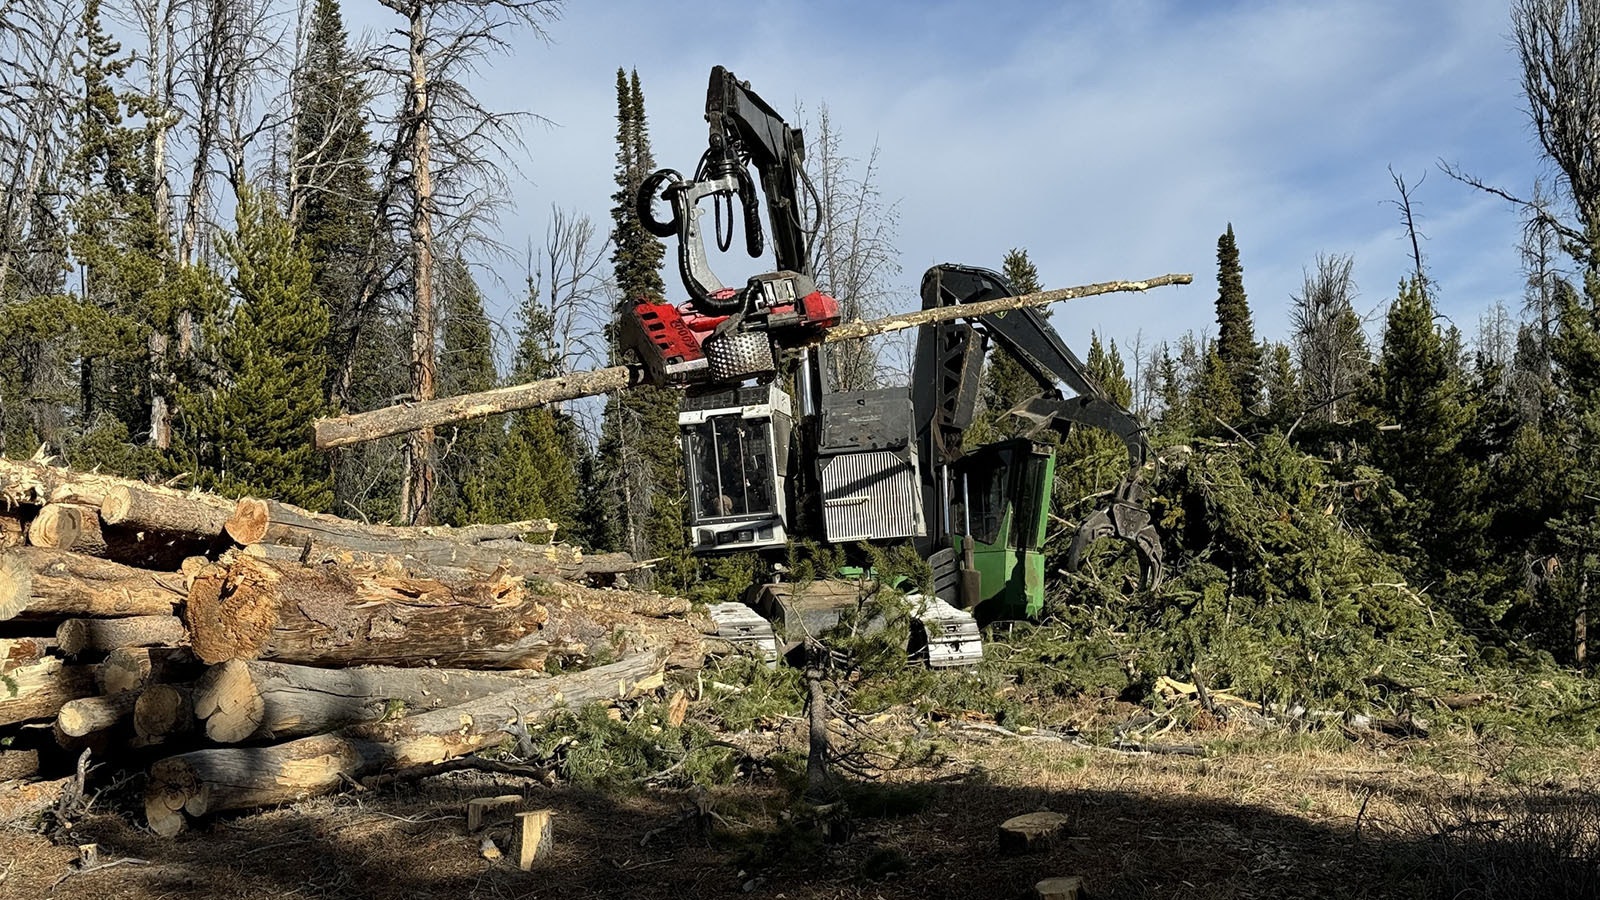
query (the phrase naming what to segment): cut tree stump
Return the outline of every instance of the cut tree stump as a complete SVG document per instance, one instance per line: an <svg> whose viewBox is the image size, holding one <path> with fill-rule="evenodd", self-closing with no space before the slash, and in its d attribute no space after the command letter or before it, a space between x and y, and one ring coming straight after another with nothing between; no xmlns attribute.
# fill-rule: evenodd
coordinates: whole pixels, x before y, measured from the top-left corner
<svg viewBox="0 0 1600 900"><path fill-rule="evenodd" d="M132 715L139 694L132 692L124 692L119 694L86 697L66 702L61 707L56 720L56 728L69 738L80 738L112 727Z"/></svg>
<svg viewBox="0 0 1600 900"><path fill-rule="evenodd" d="M339 669L327 669L263 661L228 660L210 668L195 685L194 713L205 725L207 737L219 743L300 737L459 704L526 685L534 673L515 675L456 669L380 667L374 666Z"/></svg>
<svg viewBox="0 0 1600 900"><path fill-rule="evenodd" d="M1007 820L998 827L999 848L1002 853L1012 855L1029 853L1050 848L1058 838L1064 834L1069 820L1067 816L1058 813L1042 811L1017 816Z"/></svg>
<svg viewBox="0 0 1600 900"><path fill-rule="evenodd" d="M423 578L369 565L304 565L237 554L228 567L212 566L196 577L184 609L196 655L211 665L230 659L266 659L314 666L385 665L539 669L548 655L571 642L562 628L549 627L549 610L526 591L522 577L503 571L494 577L458 580ZM589 628L588 639L604 639Z"/></svg>
<svg viewBox="0 0 1600 900"><path fill-rule="evenodd" d="M553 850L553 810L546 809L516 813L512 833L512 854L523 871L530 870L536 861L547 858Z"/></svg>
<svg viewBox="0 0 1600 900"><path fill-rule="evenodd" d="M171 615L149 615L112 619L96 619L78 618L65 620L57 628L56 641L59 651L70 658L93 652L108 652L119 648L138 647L178 647L188 642L188 634L181 620Z"/></svg>
<svg viewBox="0 0 1600 900"><path fill-rule="evenodd" d="M493 797L475 798L467 801L465 809L468 833L472 833L488 826L503 824L510 821L517 813L522 812L524 798L520 795L512 794Z"/></svg>
<svg viewBox="0 0 1600 900"><path fill-rule="evenodd" d="M0 551L0 618L36 619L60 619L66 616L111 617L150 616L173 616L184 597L182 578L178 574L153 572L74 552L33 547ZM9 569L18 573L7 579L3 573Z"/></svg>
<svg viewBox="0 0 1600 900"><path fill-rule="evenodd" d="M1068 876L1045 879L1037 883L1034 890L1037 900L1081 900L1083 893L1083 878L1079 876Z"/></svg>
<svg viewBox="0 0 1600 900"><path fill-rule="evenodd" d="M654 652L638 654L616 663L558 677L529 680L525 687L392 722L351 727L331 734L308 737L270 746L200 750L160 760L151 767L145 803L148 822L156 833L169 837L181 831L187 819L217 812L258 807L328 793L378 771L428 764L471 753L506 739L507 730L534 721L563 706L615 699L626 694L632 684L656 671L661 663Z"/></svg>
<svg viewBox="0 0 1600 900"><path fill-rule="evenodd" d="M44 657L38 661L13 667L0 678L0 725L55 718L65 703L95 694L92 667L67 665L60 658Z"/></svg>

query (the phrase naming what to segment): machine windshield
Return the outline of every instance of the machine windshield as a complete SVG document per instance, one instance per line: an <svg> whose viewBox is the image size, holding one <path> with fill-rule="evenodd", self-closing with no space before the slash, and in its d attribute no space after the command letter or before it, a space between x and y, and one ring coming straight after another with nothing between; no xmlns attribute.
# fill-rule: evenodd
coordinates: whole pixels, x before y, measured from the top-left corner
<svg viewBox="0 0 1600 900"><path fill-rule="evenodd" d="M737 416L719 416L708 421L683 427L687 442L686 450L695 498L695 517L697 521L774 513L773 468L769 418L747 419Z"/></svg>

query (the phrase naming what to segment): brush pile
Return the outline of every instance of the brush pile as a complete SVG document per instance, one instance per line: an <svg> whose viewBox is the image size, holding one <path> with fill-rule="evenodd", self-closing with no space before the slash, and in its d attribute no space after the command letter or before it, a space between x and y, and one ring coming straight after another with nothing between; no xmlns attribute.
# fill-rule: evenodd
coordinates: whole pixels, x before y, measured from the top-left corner
<svg viewBox="0 0 1600 900"><path fill-rule="evenodd" d="M495 746L515 730L564 705L614 698L658 685L664 665L698 665L707 624L692 618L686 600L620 589L639 564L622 554L591 556L553 541L555 527L547 520L452 528L371 526L259 498L237 499L64 469L36 460L0 462L0 822L36 813L53 803L53 774L69 773L85 749L108 769L149 769L146 816L156 832L173 836L193 817L323 794L366 777L425 766Z"/></svg>

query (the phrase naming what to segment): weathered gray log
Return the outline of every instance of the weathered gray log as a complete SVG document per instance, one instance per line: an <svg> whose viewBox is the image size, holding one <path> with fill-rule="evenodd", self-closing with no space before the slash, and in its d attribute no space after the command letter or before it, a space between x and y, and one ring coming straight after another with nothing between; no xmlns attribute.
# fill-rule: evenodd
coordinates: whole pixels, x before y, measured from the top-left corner
<svg viewBox="0 0 1600 900"><path fill-rule="evenodd" d="M179 647L188 643L188 634L181 620L174 616L155 615L112 619L98 619L76 618L63 621L57 628L56 641L59 651L70 658L93 652L107 652L124 647Z"/></svg>
<svg viewBox="0 0 1600 900"><path fill-rule="evenodd" d="M605 639L605 628L576 616L552 621L549 609L526 590L523 578L503 571L493 576L460 580L416 577L402 570L364 565L303 565L239 554L226 566L212 566L196 578L184 609L196 656L213 665L229 659L264 659L308 665L345 666L362 664L540 669L549 654Z"/></svg>
<svg viewBox="0 0 1600 900"><path fill-rule="evenodd" d="M65 616L111 617L173 615L185 595L181 577L171 573L156 573L69 551L29 547L0 551L0 573L10 568L15 574L8 578L0 574L0 618L59 619Z"/></svg>
<svg viewBox="0 0 1600 900"><path fill-rule="evenodd" d="M13 667L0 678L0 725L55 718L65 702L94 695L93 671L90 667L67 665L60 658L44 657L37 661Z"/></svg>
<svg viewBox="0 0 1600 900"><path fill-rule="evenodd" d="M61 733L71 738L82 738L95 732L109 729L132 715L138 696L137 692L124 692L117 694L86 697L69 701L63 704L57 715L56 726Z"/></svg>
<svg viewBox="0 0 1600 900"><path fill-rule="evenodd" d="M194 714L205 726L207 737L219 743L235 743L248 740L278 740L328 732L351 725L416 714L432 709L460 704L491 694L519 689L528 683L528 677L457 669L411 668L372 666L342 669L327 669L260 661L229 660L210 668L195 685Z"/></svg>
<svg viewBox="0 0 1600 900"><path fill-rule="evenodd" d="M657 672L660 664L652 652L586 671L528 682L516 690L390 722L359 726L270 746L200 750L161 760L152 766L145 801L148 823L159 834L170 837L181 831L189 817L274 804L331 792L350 782L386 769L422 765L471 753L505 740L508 729L536 720L560 707L614 699L626 695L632 685Z"/></svg>
<svg viewBox="0 0 1600 900"><path fill-rule="evenodd" d="M325 450L409 432L623 389L642 382L642 371L635 367L619 366L497 389L318 420L314 426L316 447ZM1144 291L1163 286L1192 283L1192 275L1177 273L1139 281L1113 281L960 305L921 310L867 322L841 323L828 331L823 342L830 343L864 338L934 323L959 320L1108 293Z"/></svg>

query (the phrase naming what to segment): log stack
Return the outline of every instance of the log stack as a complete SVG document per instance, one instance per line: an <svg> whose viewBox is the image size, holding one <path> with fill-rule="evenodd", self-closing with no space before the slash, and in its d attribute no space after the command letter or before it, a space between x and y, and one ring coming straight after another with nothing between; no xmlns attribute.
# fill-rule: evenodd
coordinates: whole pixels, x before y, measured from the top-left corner
<svg viewBox="0 0 1600 900"><path fill-rule="evenodd" d="M539 521L449 529L369 525L255 498L236 500L29 462L0 461L0 793L36 791L41 779L62 775L86 747L108 772L149 766L146 814L155 831L170 836L195 817L326 792L369 775L438 762L490 746L558 705L616 697L672 665L699 665L707 623L692 618L683 600L602 587L639 565L622 555L589 556L553 541L554 525ZM584 669L597 658L618 662Z"/></svg>

